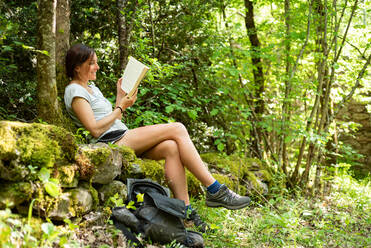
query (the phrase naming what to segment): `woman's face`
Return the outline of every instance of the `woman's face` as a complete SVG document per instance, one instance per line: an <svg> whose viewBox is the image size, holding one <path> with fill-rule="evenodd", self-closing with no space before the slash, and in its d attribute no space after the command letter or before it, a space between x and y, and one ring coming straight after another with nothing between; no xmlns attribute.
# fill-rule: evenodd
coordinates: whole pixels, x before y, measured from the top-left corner
<svg viewBox="0 0 371 248"><path fill-rule="evenodd" d="M83 81L96 80L96 73L99 69L99 67L97 63L97 57L95 53L94 53L92 57L79 66L76 67L76 78Z"/></svg>

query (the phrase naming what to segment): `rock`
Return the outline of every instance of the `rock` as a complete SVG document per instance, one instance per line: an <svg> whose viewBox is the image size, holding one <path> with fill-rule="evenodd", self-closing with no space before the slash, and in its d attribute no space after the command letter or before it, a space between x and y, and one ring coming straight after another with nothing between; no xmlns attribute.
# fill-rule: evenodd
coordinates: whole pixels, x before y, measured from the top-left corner
<svg viewBox="0 0 371 248"><path fill-rule="evenodd" d="M127 198L127 188L125 184L123 182L115 180L108 184L104 185L99 189L98 190L99 197L102 202L106 202L109 198L115 196L113 195L117 194L119 199L122 199L123 202L125 202Z"/></svg>
<svg viewBox="0 0 371 248"><path fill-rule="evenodd" d="M22 162L21 164L19 158L15 158L17 159L9 160L11 161L7 160L4 161L0 160L0 178L5 180L12 181L20 181L24 179L31 173L28 167L26 167Z"/></svg>
<svg viewBox="0 0 371 248"><path fill-rule="evenodd" d="M107 144L103 143L98 143L96 144L92 144L80 146L81 153L85 155L91 162L94 167L92 182L94 183L105 184L109 183L114 180L117 176L121 174L122 160L122 156L118 149L111 149Z"/></svg>
<svg viewBox="0 0 371 248"><path fill-rule="evenodd" d="M71 198L73 202L73 208L75 209L76 213L77 216L81 216L92 210L93 204L93 198L90 191L87 189L79 187L79 188L74 189L69 191L71 194Z"/></svg>
<svg viewBox="0 0 371 248"><path fill-rule="evenodd" d="M145 176L145 175L138 161L136 162L128 163L126 166L122 168L122 172L120 176L120 178L122 181L126 181L127 178L144 178Z"/></svg>
<svg viewBox="0 0 371 248"><path fill-rule="evenodd" d="M58 197L58 201L54 202L53 207L51 210L47 210L46 212L46 216L51 219L54 220L63 221L64 219L68 219L76 216L76 213L72 207L71 192L66 192L68 193L64 193Z"/></svg>
<svg viewBox="0 0 371 248"><path fill-rule="evenodd" d="M93 211L95 212L91 212L83 216L83 220L80 226L87 227L95 225L98 226L103 226L105 223L107 219L107 216L101 211Z"/></svg>
<svg viewBox="0 0 371 248"><path fill-rule="evenodd" d="M32 180L26 177L32 173L32 169L28 168L30 164L35 168L48 167L52 167L56 164L65 164L74 160L77 148L73 135L62 128L55 126L36 123L31 124L18 122L4 121L0 121L0 158L3 162L0 172L0 178L19 181L21 179Z"/></svg>
<svg viewBox="0 0 371 248"><path fill-rule="evenodd" d="M32 199L32 195L34 191L34 187L30 183L26 182L18 182L16 183L4 182L0 184L1 191L0 192L0 209L4 209L6 207L12 208L17 206L28 200Z"/></svg>
<svg viewBox="0 0 371 248"><path fill-rule="evenodd" d="M83 215L92 210L93 204L93 198L89 190L79 187L78 188L67 191L63 193L57 198L53 201L48 201L52 202L52 206L51 210L46 209L46 213L45 215L49 218L53 220L61 221L67 218L68 219L72 217L78 217Z"/></svg>

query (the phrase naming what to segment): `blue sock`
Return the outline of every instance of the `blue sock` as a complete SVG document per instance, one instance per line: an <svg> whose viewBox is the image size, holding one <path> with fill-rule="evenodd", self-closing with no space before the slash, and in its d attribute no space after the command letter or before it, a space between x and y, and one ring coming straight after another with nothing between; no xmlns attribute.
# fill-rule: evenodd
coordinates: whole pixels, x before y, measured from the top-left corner
<svg viewBox="0 0 371 248"><path fill-rule="evenodd" d="M221 185L216 179L215 182L209 186L207 187L207 191L212 194L214 194L219 191L219 190L221 186Z"/></svg>

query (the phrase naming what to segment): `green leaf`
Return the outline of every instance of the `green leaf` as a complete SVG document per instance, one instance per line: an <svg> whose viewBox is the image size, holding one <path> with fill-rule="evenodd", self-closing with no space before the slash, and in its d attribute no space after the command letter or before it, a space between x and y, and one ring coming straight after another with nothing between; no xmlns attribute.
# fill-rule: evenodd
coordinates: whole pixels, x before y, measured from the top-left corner
<svg viewBox="0 0 371 248"><path fill-rule="evenodd" d="M46 191L50 196L55 197L59 196L61 192L61 189L59 183L57 179L52 179L44 183L44 187Z"/></svg>
<svg viewBox="0 0 371 248"><path fill-rule="evenodd" d="M217 146L217 148L221 153L223 151L225 147L223 143L219 143Z"/></svg>
<svg viewBox="0 0 371 248"><path fill-rule="evenodd" d="M192 119L195 120L197 117L197 111L195 110L189 110L191 111L187 111L188 116Z"/></svg>
<svg viewBox="0 0 371 248"><path fill-rule="evenodd" d="M48 236L52 235L55 230L55 226L51 223L50 223L46 222L48 223L43 223L41 226L42 231Z"/></svg>
<svg viewBox="0 0 371 248"><path fill-rule="evenodd" d="M165 110L166 113L170 113L174 110L174 106L172 105L170 105L166 107Z"/></svg>
<svg viewBox="0 0 371 248"><path fill-rule="evenodd" d="M218 114L219 110L217 109L213 109L210 113L211 116L216 116L214 115Z"/></svg>
<svg viewBox="0 0 371 248"><path fill-rule="evenodd" d="M136 206L135 208L134 203L135 205L134 201L130 201L126 206L127 209L131 209L136 210Z"/></svg>
<svg viewBox="0 0 371 248"><path fill-rule="evenodd" d="M47 182L48 181L50 177L50 173L49 169L45 168L47 167L42 167L39 172L38 174L38 178L43 182Z"/></svg>
<svg viewBox="0 0 371 248"><path fill-rule="evenodd" d="M142 193L140 193L136 195L137 201L138 202L143 202L144 200L144 193L140 194Z"/></svg>

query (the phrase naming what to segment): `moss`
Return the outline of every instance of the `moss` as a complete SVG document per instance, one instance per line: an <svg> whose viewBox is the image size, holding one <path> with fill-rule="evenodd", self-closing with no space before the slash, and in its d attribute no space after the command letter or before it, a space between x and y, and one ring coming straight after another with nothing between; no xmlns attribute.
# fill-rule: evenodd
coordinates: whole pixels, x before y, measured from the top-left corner
<svg viewBox="0 0 371 248"><path fill-rule="evenodd" d="M125 146L116 146L115 149L118 149L122 156L123 160L125 160L127 162L132 162L136 160L137 158L135 154L134 150L129 147Z"/></svg>
<svg viewBox="0 0 371 248"><path fill-rule="evenodd" d="M77 179L79 172L78 174L79 169L77 165L75 164L71 164L73 165L56 166L54 169L53 173L53 177L59 179L60 183L67 186L73 184L75 180L76 179Z"/></svg>
<svg viewBox="0 0 371 248"><path fill-rule="evenodd" d="M91 181L89 182L87 182L81 181L79 185L79 186L88 190L89 190L90 193L93 199L93 209L96 209L99 205L99 197L98 192L93 186Z"/></svg>
<svg viewBox="0 0 371 248"><path fill-rule="evenodd" d="M16 141L16 136L10 125L8 124L9 122L4 121L0 121L0 159L7 159L7 160L11 159L11 157L15 155Z"/></svg>
<svg viewBox="0 0 371 248"><path fill-rule="evenodd" d="M262 181L268 182L271 183L273 179L272 175L271 174L268 170L262 169L263 170L259 170L259 171L255 173L259 175L256 175L263 180Z"/></svg>
<svg viewBox="0 0 371 248"><path fill-rule="evenodd" d="M188 188L188 191L191 196L195 197L199 196L199 195L204 193L204 191L202 187L202 185L198 179L191 173L187 170L186 172Z"/></svg>
<svg viewBox="0 0 371 248"><path fill-rule="evenodd" d="M225 156L222 155L217 153L207 153L201 155L201 158L212 167L221 172L224 174L229 172L235 176L243 178L249 170L249 164L242 158L237 155Z"/></svg>
<svg viewBox="0 0 371 248"><path fill-rule="evenodd" d="M77 146L74 142L72 134L62 128L51 125L48 125L36 123L31 124L18 122L9 122L3 121L0 125L0 133L2 140L6 141L6 146L4 141L0 143L1 157L3 159L13 159L18 157L20 162L26 165L31 165L39 167L47 166L48 167L52 167L57 162L61 162L65 160L72 161L74 158L77 150Z"/></svg>
<svg viewBox="0 0 371 248"><path fill-rule="evenodd" d="M135 160L135 163L139 164L141 169L143 172L146 178L149 178L162 184L165 183L164 168L164 161L158 161L146 159L139 159Z"/></svg>
<svg viewBox="0 0 371 248"><path fill-rule="evenodd" d="M83 152L79 152L77 156L76 157L76 163L79 169L81 179L89 180L93 176L94 172L94 167L90 160Z"/></svg>
<svg viewBox="0 0 371 248"><path fill-rule="evenodd" d="M0 208L3 208L8 207L12 208L22 203L31 199L33 192L33 188L31 184L27 182L10 183L8 182L9 183L4 183L0 184L1 191L0 192Z"/></svg>
<svg viewBox="0 0 371 248"><path fill-rule="evenodd" d="M83 149L82 152L92 163L95 166L99 166L106 162L109 157L112 153L111 149L107 146L100 146L102 147L97 147L93 149Z"/></svg>
<svg viewBox="0 0 371 248"><path fill-rule="evenodd" d="M229 177L225 175L219 174L215 174L214 172L213 177L217 180L222 184L225 184L227 187L232 189L235 188L235 184L233 180Z"/></svg>
<svg viewBox="0 0 371 248"><path fill-rule="evenodd" d="M48 195L44 189L44 187L39 183L35 183L36 188L34 196L33 196L36 200L34 204L34 208L38 210L38 214L40 215L44 215L45 217L49 216L49 212L55 208L60 200L60 198L59 197L55 198Z"/></svg>

